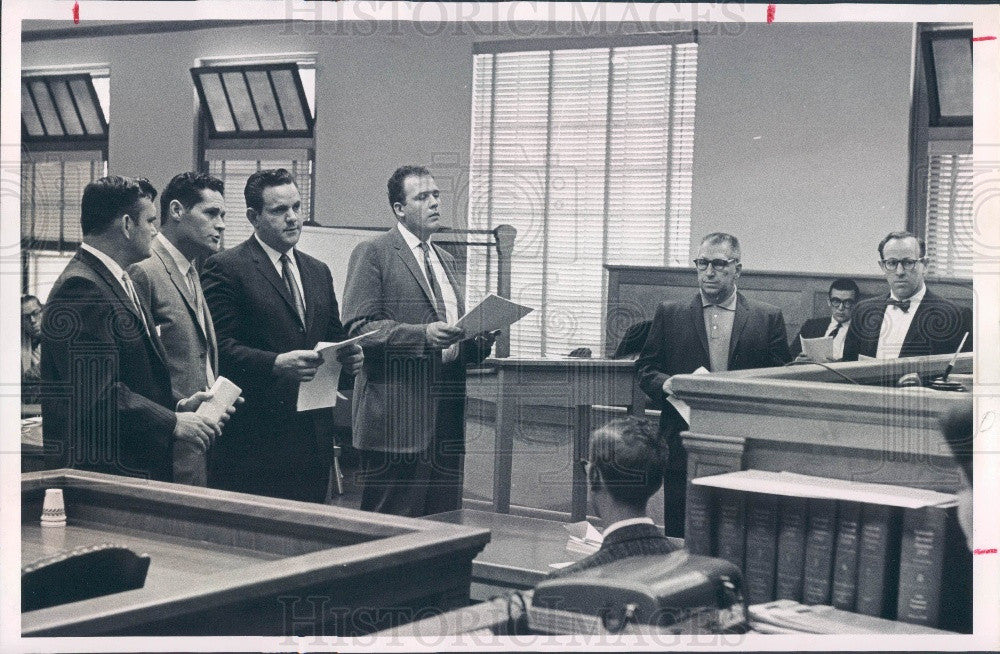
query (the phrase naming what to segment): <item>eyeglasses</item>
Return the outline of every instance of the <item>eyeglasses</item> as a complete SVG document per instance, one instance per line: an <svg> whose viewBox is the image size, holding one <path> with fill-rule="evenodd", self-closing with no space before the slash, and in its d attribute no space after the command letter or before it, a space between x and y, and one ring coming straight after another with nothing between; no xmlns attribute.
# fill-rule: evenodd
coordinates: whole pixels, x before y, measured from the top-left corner
<svg viewBox="0 0 1000 654"><path fill-rule="evenodd" d="M739 260L735 258L725 259L713 259L711 260L703 258L692 260L696 267L700 271L705 271L710 264L715 270L722 270Z"/></svg>
<svg viewBox="0 0 1000 654"><path fill-rule="evenodd" d="M854 300L842 300L838 298L829 298L829 303L831 307L838 308L851 308L855 305L856 301Z"/></svg>
<svg viewBox="0 0 1000 654"><path fill-rule="evenodd" d="M899 265L901 264L904 270L909 271L913 270L917 263L924 263L925 258L915 259L884 259L879 262L880 267L887 272L896 271Z"/></svg>

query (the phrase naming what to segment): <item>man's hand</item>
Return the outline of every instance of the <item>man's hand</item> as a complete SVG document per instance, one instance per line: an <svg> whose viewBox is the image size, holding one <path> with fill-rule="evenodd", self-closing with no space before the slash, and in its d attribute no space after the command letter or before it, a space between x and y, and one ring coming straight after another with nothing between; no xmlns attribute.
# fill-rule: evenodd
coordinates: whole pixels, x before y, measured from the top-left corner
<svg viewBox="0 0 1000 654"><path fill-rule="evenodd" d="M179 401L176 408L177 412L196 412L202 403L211 399L215 395L211 392L206 390L197 392L190 396Z"/></svg>
<svg viewBox="0 0 1000 654"><path fill-rule="evenodd" d="M426 342L430 347L442 349L449 347L453 344L458 342L464 338L466 332L461 328L452 326L442 321L426 324Z"/></svg>
<svg viewBox="0 0 1000 654"><path fill-rule="evenodd" d="M662 388L665 396L669 396L672 392L672 387L671 383L672 381L672 377L668 377L664 382Z"/></svg>
<svg viewBox="0 0 1000 654"><path fill-rule="evenodd" d="M294 350L277 355L273 368L273 374L279 377L293 381L300 382L312 380L323 361L322 354L312 350Z"/></svg>
<svg viewBox="0 0 1000 654"><path fill-rule="evenodd" d="M173 433L175 439L191 442L203 450L207 450L213 439L220 431L219 427L208 420L192 412L180 412L175 414L177 419Z"/></svg>
<svg viewBox="0 0 1000 654"><path fill-rule="evenodd" d="M361 371L364 358L362 347L356 343L353 343L337 350L337 360L341 363L342 367L352 375L356 376Z"/></svg>

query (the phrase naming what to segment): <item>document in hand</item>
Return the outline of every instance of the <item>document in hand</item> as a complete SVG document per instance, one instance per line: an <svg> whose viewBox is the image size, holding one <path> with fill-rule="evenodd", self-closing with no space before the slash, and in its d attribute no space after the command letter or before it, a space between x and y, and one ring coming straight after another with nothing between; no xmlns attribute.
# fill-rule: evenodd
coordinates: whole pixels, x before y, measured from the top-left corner
<svg viewBox="0 0 1000 654"><path fill-rule="evenodd" d="M225 413L227 409L233 405L241 393L241 388L226 378L218 376L209 391L214 395L211 399L202 403L194 413L213 422L218 422Z"/></svg>
<svg viewBox="0 0 1000 654"><path fill-rule="evenodd" d="M821 362L829 360L833 358L833 348L834 338L830 337L806 338L800 336L802 348L802 352L812 360Z"/></svg>
<svg viewBox="0 0 1000 654"><path fill-rule="evenodd" d="M324 342L317 343L313 350L319 352L323 357L323 362L319 367L316 374L312 380L300 383L297 405L297 411L304 411L337 406L339 379L342 366L336 357L337 350L364 339L377 332L373 331L338 343Z"/></svg>
<svg viewBox="0 0 1000 654"><path fill-rule="evenodd" d="M533 308L518 304L491 293L476 306L457 321L454 326L463 328L468 336L473 336L480 333L506 329L532 311Z"/></svg>
<svg viewBox="0 0 1000 654"><path fill-rule="evenodd" d="M671 393L666 399L678 412L687 424L690 425L690 406L685 402ZM696 375L709 374L709 371L703 366L701 366L690 374Z"/></svg>

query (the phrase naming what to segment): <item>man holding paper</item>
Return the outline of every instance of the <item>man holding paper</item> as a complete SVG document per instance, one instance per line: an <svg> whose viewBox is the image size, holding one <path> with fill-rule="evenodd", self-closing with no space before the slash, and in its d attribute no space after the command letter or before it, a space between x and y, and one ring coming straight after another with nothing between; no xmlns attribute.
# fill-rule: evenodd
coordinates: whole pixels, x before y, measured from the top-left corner
<svg viewBox="0 0 1000 654"><path fill-rule="evenodd" d="M671 397L671 376L678 374L690 374L702 369L712 372L779 366L790 360L784 318L778 307L746 298L737 291L736 284L742 268L739 240L734 236L724 233L712 233L703 238L695 264L700 290L689 302L669 301L658 305L648 336L636 365L640 386L661 411L660 430L667 443L669 463L664 482L666 535L683 537L687 458L679 434L689 426L676 407L668 401Z"/></svg>
<svg viewBox="0 0 1000 654"><path fill-rule="evenodd" d="M323 359L313 348L320 341L335 342L346 339L328 266L294 248L301 234L300 195L293 177L284 169L262 170L250 176L244 190L247 217L255 231L245 242L211 257L205 264L202 279L218 340L220 373L242 388L245 403L210 452L209 483L212 487L320 503L324 501L332 460L332 411L296 411L300 383L313 379ZM353 344L337 350L337 358L350 373L357 374L363 358L360 346Z"/></svg>
<svg viewBox="0 0 1000 654"><path fill-rule="evenodd" d="M844 343L850 326L852 309L857 302L860 292L856 283L851 278L838 278L833 281L828 292L828 302L831 309L831 318L819 317L806 320L799 333L790 344L790 351L793 357L798 357L803 352L802 339L832 338L829 360L838 361L843 357Z"/></svg>
<svg viewBox="0 0 1000 654"><path fill-rule="evenodd" d="M360 450L364 476L361 509L399 515L420 516L457 509L461 502L464 455L465 365L481 362L490 351L496 335L490 334L467 338L464 329L452 325L464 314L464 303L452 257L429 242L430 236L440 229L440 191L428 169L416 166L405 166L396 170L388 182L388 198L398 224L383 235L358 245L351 257L344 298L344 322L352 336L374 332L364 343L366 359L355 386L352 408L353 445Z"/></svg>

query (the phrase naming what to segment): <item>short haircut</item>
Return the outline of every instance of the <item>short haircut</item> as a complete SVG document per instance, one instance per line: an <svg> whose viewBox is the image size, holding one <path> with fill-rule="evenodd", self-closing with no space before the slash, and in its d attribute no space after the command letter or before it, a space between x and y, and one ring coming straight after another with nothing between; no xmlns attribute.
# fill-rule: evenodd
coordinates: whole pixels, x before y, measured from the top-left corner
<svg viewBox="0 0 1000 654"><path fill-rule="evenodd" d="M149 191L155 198L156 191L147 181L143 180L145 188L137 180L119 176L106 176L89 183L84 189L81 204L81 227L84 235L101 234L118 218L132 211L141 198L149 197Z"/></svg>
<svg viewBox="0 0 1000 654"><path fill-rule="evenodd" d="M289 171L283 168L263 169L252 174L247 180L244 191L244 196L247 207L259 212L263 210L263 192L267 188L292 184L297 187L297 183Z"/></svg>
<svg viewBox="0 0 1000 654"><path fill-rule="evenodd" d="M648 500L661 486L667 461L666 449L656 427L646 419L631 416L610 421L591 435L589 452L590 470L590 483L592 488L596 486L598 471L602 483L614 500L640 511L645 511Z"/></svg>
<svg viewBox="0 0 1000 654"><path fill-rule="evenodd" d="M922 259L926 253L926 243L923 239L908 231L895 231L890 233L885 237L881 241L878 245L878 250L880 259L884 259L884 246L891 240L912 238L917 240L919 247L919 255Z"/></svg>
<svg viewBox="0 0 1000 654"><path fill-rule="evenodd" d="M853 292L856 299L860 296L860 289L854 280L849 278L836 278L831 284L828 293L828 297L834 290L849 291Z"/></svg>
<svg viewBox="0 0 1000 654"><path fill-rule="evenodd" d="M206 173L190 172L184 172L173 177L164 190L161 197L161 223L165 223L170 203L176 198L186 210L199 203L202 199L201 192L206 189L224 194L224 184L222 180Z"/></svg>
<svg viewBox="0 0 1000 654"><path fill-rule="evenodd" d="M739 260L741 256L740 244L738 238L730 234L722 232L716 232L706 235L701 242L701 246L707 243L713 245L723 243L729 246L735 259Z"/></svg>
<svg viewBox="0 0 1000 654"><path fill-rule="evenodd" d="M21 297L21 301L22 307L25 303L33 301L36 302L41 306L41 302L37 296L30 294L23 294Z"/></svg>
<svg viewBox="0 0 1000 654"><path fill-rule="evenodd" d="M431 173L426 167L417 165L405 165L398 168L389 179L387 183L388 199L392 208L396 203L405 204L406 199L404 189L405 178L413 176L422 177L426 176L432 177Z"/></svg>

